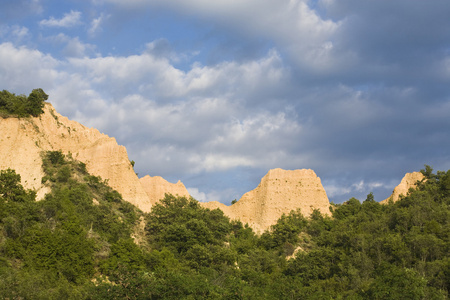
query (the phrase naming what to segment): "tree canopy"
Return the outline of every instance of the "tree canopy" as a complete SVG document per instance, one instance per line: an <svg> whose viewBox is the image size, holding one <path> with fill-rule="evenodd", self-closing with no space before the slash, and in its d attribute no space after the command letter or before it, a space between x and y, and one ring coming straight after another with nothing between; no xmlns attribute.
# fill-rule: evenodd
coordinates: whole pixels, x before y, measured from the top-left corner
<svg viewBox="0 0 450 300"><path fill-rule="evenodd" d="M317 210L307 219L298 210L282 216L270 230L259 236L248 226L238 221L231 221L219 210L204 209L195 199L167 195L146 214L125 201L99 177L88 174L85 165L58 151L43 153L44 184L53 190L43 200L35 202L35 192L24 189L20 183L20 175L9 169L0 172L0 298L51 299L448 299L450 286L450 171L434 173L429 167L423 172L426 177L408 196L388 205L382 205L374 201L372 193L362 202L354 198L342 204L334 205L332 217L324 216Z"/></svg>
<svg viewBox="0 0 450 300"><path fill-rule="evenodd" d="M21 95L16 95L6 90L0 91L0 117L26 117L31 116L36 117L43 113L44 101L48 100L48 95L40 88L32 90L28 97Z"/></svg>

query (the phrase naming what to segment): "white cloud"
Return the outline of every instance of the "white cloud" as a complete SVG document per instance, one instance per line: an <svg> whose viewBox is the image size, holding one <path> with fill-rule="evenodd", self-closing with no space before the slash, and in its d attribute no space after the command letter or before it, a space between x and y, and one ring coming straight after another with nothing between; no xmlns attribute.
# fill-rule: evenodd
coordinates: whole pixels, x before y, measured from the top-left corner
<svg viewBox="0 0 450 300"><path fill-rule="evenodd" d="M25 47L16 47L9 43L0 44L0 81L6 89L20 93L28 94L32 88L42 87L40 88L48 89L54 86L61 73L57 70L61 66L60 62L49 55L46 55L37 50L32 50Z"/></svg>
<svg viewBox="0 0 450 300"><path fill-rule="evenodd" d="M30 34L28 28L21 26L13 26L12 29L12 35L16 37L17 39L21 40L29 36Z"/></svg>
<svg viewBox="0 0 450 300"><path fill-rule="evenodd" d="M15 25L11 26L4 25L6 26L0 26L0 37L5 38L5 40L13 41L15 44L19 44L25 40L29 39L31 36L29 29L27 27Z"/></svg>
<svg viewBox="0 0 450 300"><path fill-rule="evenodd" d="M63 27L68 28L81 24L81 12L72 10L70 13L66 13L61 19L55 19L54 17L50 17L50 18L45 20L41 20L39 24L42 26L51 27Z"/></svg>
<svg viewBox="0 0 450 300"><path fill-rule="evenodd" d="M95 57L99 55L96 51L96 46L88 43L84 43L80 41L79 37L75 37L73 38L66 35L60 32L58 35L47 37L46 40L57 44L63 44L64 48L62 49L62 53L65 57L72 58L81 58L91 56Z"/></svg>
<svg viewBox="0 0 450 300"><path fill-rule="evenodd" d="M189 161L192 167L192 171L195 173L219 171L227 170L238 167L253 167L256 165L256 161L251 158L238 153L205 153L204 152L200 154L194 153L190 156Z"/></svg>
<svg viewBox="0 0 450 300"><path fill-rule="evenodd" d="M168 97L189 95L216 96L225 95L230 96L230 93L235 94L241 94L243 98L247 93L258 90L261 92L273 88L277 88L282 81L288 76L288 72L281 63L281 59L276 51L271 51L267 56L261 59L250 61L240 64L236 62L226 62L213 66L203 66L196 64L188 72L184 73L172 69L160 75L159 86L163 87L164 91L163 95ZM240 90L241 86L246 88Z"/></svg>
<svg viewBox="0 0 450 300"><path fill-rule="evenodd" d="M177 69L166 60L146 54L123 57L71 58L66 61L60 61L49 55L24 47L18 48L9 43L0 44L0 79L10 90L28 93L30 87L42 87L50 96L50 100L61 113L115 136L124 141L140 141L143 164L158 172L173 168L167 166L168 162L181 172L202 172L217 169L225 170L241 166L255 166L257 159L265 159L267 151L274 153L276 147L266 140L282 143L283 137L298 134L298 126L295 121L289 120L284 113L272 112L261 109L248 113L240 94L258 93L256 87L270 85L270 80L282 78L283 70L275 63L273 53L263 59L244 64L226 63L213 67L195 67L186 73ZM52 38L53 42L68 43L78 41L61 34ZM181 89L174 101L165 101L163 96L173 95L173 89ZM150 84L156 88L154 94L147 94ZM194 83L204 80L206 84ZM277 154L270 157L283 157Z"/></svg>
<svg viewBox="0 0 450 300"><path fill-rule="evenodd" d="M181 14L186 14L210 21L217 25L234 30L235 34L251 37L264 37L274 41L279 48L286 49L293 60L302 66L321 72L325 72L330 69L345 66L340 60L344 59L346 64L349 59L346 54L341 54L334 50L334 36L342 23L322 18L317 11L311 8L308 0L282 0L278 1L266 0L217 1L199 0L188 1L176 0L160 0L146 1L138 0L132 1L104 0L120 6L130 7L153 6L163 6L177 11Z"/></svg>
<svg viewBox="0 0 450 300"><path fill-rule="evenodd" d="M333 198L335 197L342 198L342 196L353 197L359 197L359 201L363 201L368 193L377 189L382 188L388 190L392 189L394 185L392 182L388 184L376 181L366 182L363 180L359 180L361 181L351 184L346 184L343 182L336 183L335 181L324 182L323 186L329 198ZM384 199L376 199L378 202Z"/></svg>
<svg viewBox="0 0 450 300"><path fill-rule="evenodd" d="M96 46L91 44L81 42L78 37L68 39L66 47L63 49L63 53L64 53L66 57L84 57L89 56L92 54L97 55L95 52Z"/></svg>
<svg viewBox="0 0 450 300"><path fill-rule="evenodd" d="M98 18L94 18L91 22L89 30L88 28L88 33L91 38L97 36L95 35L102 31L102 26L101 28L102 23L110 17L110 15L106 15L102 13Z"/></svg>
<svg viewBox="0 0 450 300"><path fill-rule="evenodd" d="M197 188L193 187L188 187L187 189L189 193L192 197L200 202L208 202L215 201L225 203L230 203L234 199L229 198L230 196L231 195L236 193L233 189L226 189L222 191L218 191L202 192Z"/></svg>
<svg viewBox="0 0 450 300"><path fill-rule="evenodd" d="M232 62L210 67L195 66L187 72L175 68L167 59L153 56L147 53L124 57L69 58L66 62L60 64L64 69L50 93L57 109L62 113L73 117L88 126L92 126L109 133L125 143L137 144L135 150L142 165L160 175L171 170L183 173L198 173L232 169L238 167L253 167L259 164L278 166L299 161L301 156L292 157L289 148L301 132L299 123L288 118L284 112L266 110L262 107L254 111L247 111L245 95L259 95L260 90L270 89L287 76L276 53L270 52L265 58L240 64ZM53 38L62 42L74 41L64 35L59 35ZM280 147L286 147L285 151L279 152Z"/></svg>
<svg viewBox="0 0 450 300"><path fill-rule="evenodd" d="M214 66L205 66L195 65L186 72L176 68L165 57L155 56L147 52L141 54L124 57L112 57L114 56L91 58L86 57L79 59L68 59L75 72L84 72L93 84L108 90L116 98L124 97L132 90L136 92L162 99L176 99L188 97L215 98L223 97L230 98L237 97L241 98L246 97L250 94L260 94L263 98L266 91L272 91L279 88L287 78L289 74L282 64L280 58L276 52L272 51L265 57L259 60L239 64L235 62L227 62Z"/></svg>
<svg viewBox="0 0 450 300"><path fill-rule="evenodd" d="M348 187L344 187L340 185L332 184L326 184L324 183L323 185L328 197L333 197L345 195L349 194L352 190L352 189Z"/></svg>
<svg viewBox="0 0 450 300"><path fill-rule="evenodd" d="M189 194L195 199L201 202L207 202L209 201L206 194L204 192L200 192L198 188L187 188Z"/></svg>

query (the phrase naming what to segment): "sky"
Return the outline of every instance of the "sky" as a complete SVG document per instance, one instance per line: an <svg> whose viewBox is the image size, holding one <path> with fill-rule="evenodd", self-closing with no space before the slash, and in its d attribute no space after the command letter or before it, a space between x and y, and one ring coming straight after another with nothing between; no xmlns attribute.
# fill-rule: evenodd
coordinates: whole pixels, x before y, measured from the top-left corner
<svg viewBox="0 0 450 300"><path fill-rule="evenodd" d="M95 127L125 146L139 176L161 176L171 182L182 181L192 196L200 201L219 201L226 204L255 188L270 169L313 169L320 178L330 200L337 204L354 197L363 201L371 191L378 202L387 198L406 173L421 170L428 164L436 171L450 169L450 5L448 0L309 0L33 0L0 0L0 89L27 95L35 88L43 88L57 112L90 127Z"/></svg>

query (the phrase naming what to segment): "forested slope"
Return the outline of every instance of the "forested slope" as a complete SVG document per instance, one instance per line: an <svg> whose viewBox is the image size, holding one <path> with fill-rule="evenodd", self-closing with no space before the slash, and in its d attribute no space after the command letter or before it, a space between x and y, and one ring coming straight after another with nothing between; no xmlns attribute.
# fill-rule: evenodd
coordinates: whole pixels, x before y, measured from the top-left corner
<svg viewBox="0 0 450 300"><path fill-rule="evenodd" d="M45 176L43 180L53 191L41 201L35 202L35 194L20 185L20 177L12 170L3 170L0 174L0 298L20 299L288 299L447 299L450 286L450 171L433 173L429 167L422 171L427 179L418 185L418 189L395 203L381 205L374 201L371 193L363 203L353 198L341 205L334 205L331 217L322 215L316 210L307 220L298 210L282 217L270 232L255 236L252 229L236 221L231 222L221 211L202 208L196 200L168 195L148 213L144 214L132 205L122 200L120 194L108 187L107 182L86 172L85 165L57 151L43 153ZM144 230L138 230L144 218L146 223Z"/></svg>

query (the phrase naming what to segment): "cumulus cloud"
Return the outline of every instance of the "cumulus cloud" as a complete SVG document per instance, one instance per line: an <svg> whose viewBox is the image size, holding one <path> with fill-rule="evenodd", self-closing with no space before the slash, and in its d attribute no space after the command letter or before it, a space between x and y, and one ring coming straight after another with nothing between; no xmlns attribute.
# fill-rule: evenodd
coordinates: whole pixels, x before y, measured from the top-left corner
<svg viewBox="0 0 450 300"><path fill-rule="evenodd" d="M67 58L80 58L88 56L88 57L93 56L97 56L96 50L96 46L88 43L84 43L80 40L78 36L73 38L62 33L60 33L57 35L48 37L45 39L55 44L64 45L61 52Z"/></svg>
<svg viewBox="0 0 450 300"><path fill-rule="evenodd" d="M216 98L225 97L236 99L247 97L251 98L257 95L261 97L268 95L275 89L280 89L283 81L289 76L288 70L284 68L277 53L272 51L265 58L240 64L232 62L227 62L214 66L203 66L196 64L188 71L183 71L175 67L164 57L147 52L137 55L133 55L125 57L106 57L70 59L70 63L75 72L85 72L94 86L100 87L112 97L119 99L126 96L132 91L138 91L158 101L174 101L191 97Z"/></svg>
<svg viewBox="0 0 450 300"><path fill-rule="evenodd" d="M37 50L33 50L25 47L16 47L10 43L2 43L0 46L0 82L2 82L3 86L17 93L29 94L31 87L35 88L40 87L48 89L52 88L58 80L60 73L58 69L61 65L61 63L50 55L47 55Z"/></svg>
<svg viewBox="0 0 450 300"><path fill-rule="evenodd" d="M81 42L78 37L68 39L67 44L63 50L63 54L67 57L81 57L90 56L90 54L95 54L95 49L96 49L95 45L90 44Z"/></svg>
<svg viewBox="0 0 450 300"><path fill-rule="evenodd" d="M220 202L221 198L219 193L215 192L207 193L199 191L199 189L197 188L187 188L188 191L191 196L195 199L201 202L205 202L216 201Z"/></svg>
<svg viewBox="0 0 450 300"><path fill-rule="evenodd" d="M257 92L256 86L264 86L283 77L279 64L271 63L277 56L270 52L266 58L241 65L226 63L211 68L195 66L188 72L179 71L163 58L158 58L146 53L136 56L122 57L70 58L66 63L38 51L16 47L7 43L0 46L0 60L4 69L0 74L12 74L7 69L15 70L16 74L2 80L10 87L21 88L19 81L25 86L38 86L49 90L52 101L61 113L74 116L82 122L106 132L113 132L118 139L126 143L136 140L148 140L147 146L140 145L144 164L151 169L158 165L162 172L166 165L161 163L165 161L180 162L175 164L179 171L195 173L225 170L242 166L255 166L260 159L276 164L276 157L280 157L276 145L286 144L283 138L297 135L300 131L300 126L283 112L272 112L262 108L252 113L244 112L245 102L236 91ZM146 96L147 86L134 86L145 78L153 83L158 97ZM69 44L73 40L63 34L53 38ZM172 102L161 101L165 98L176 97ZM141 94L130 94L130 90L141 91ZM237 90L226 92L232 86ZM113 102L115 97L121 101ZM180 89L174 94L173 89Z"/></svg>
<svg viewBox="0 0 450 300"><path fill-rule="evenodd" d="M45 19L40 21L39 24L44 27L61 27L68 28L82 24L81 19L81 12L72 10L70 13L65 13L63 17L61 19L57 19L53 17L48 18L50 19Z"/></svg>
<svg viewBox="0 0 450 300"><path fill-rule="evenodd" d="M176 172L184 174L198 174L206 172L225 171L239 167L252 167L264 165L268 167L285 166L302 159L300 155L294 155L291 151L301 132L301 126L284 111L270 111L263 107L252 112L247 111L248 104L242 94L255 98L261 93L259 86L269 88L287 76L276 53L270 52L265 58L240 65L233 63L225 63L212 67L195 66L187 72L179 70L163 57L156 57L146 52L139 55L121 57L71 58L65 63L59 62L66 70L58 80L59 84L50 91L54 104L61 113L74 117L84 124L98 128L104 132L113 132L119 142L126 144L134 155L133 159L141 161L140 165L160 175ZM148 94L150 84L154 89Z"/></svg>

